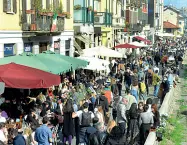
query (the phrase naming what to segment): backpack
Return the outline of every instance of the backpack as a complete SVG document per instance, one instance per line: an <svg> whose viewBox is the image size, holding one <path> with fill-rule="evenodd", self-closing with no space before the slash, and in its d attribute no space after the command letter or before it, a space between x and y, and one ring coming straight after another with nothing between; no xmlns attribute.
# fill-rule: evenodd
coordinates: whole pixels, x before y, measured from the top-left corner
<svg viewBox="0 0 187 145"><path fill-rule="evenodd" d="M141 82L140 85L140 91L143 93L145 93L146 89L146 86L144 82Z"/></svg>
<svg viewBox="0 0 187 145"><path fill-rule="evenodd" d="M91 112L89 111L87 112L83 111L82 115L82 119L81 123L82 121L81 125L82 127L86 127L90 126L91 122L92 124Z"/></svg>
<svg viewBox="0 0 187 145"><path fill-rule="evenodd" d="M88 145L100 145L97 133L92 133L94 134L90 134L88 140Z"/></svg>
<svg viewBox="0 0 187 145"><path fill-rule="evenodd" d="M102 132L102 133L97 131L97 132L94 133L89 135L88 140L88 145L104 145L106 143L108 135L106 133Z"/></svg>

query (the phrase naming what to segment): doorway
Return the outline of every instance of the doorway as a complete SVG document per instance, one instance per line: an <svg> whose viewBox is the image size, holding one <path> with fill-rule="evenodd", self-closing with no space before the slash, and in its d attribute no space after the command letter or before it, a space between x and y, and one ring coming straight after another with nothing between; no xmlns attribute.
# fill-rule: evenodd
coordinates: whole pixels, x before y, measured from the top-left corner
<svg viewBox="0 0 187 145"><path fill-rule="evenodd" d="M47 51L47 47L48 43L46 42L42 42L41 44L40 42L39 49L39 53L42 53L43 51Z"/></svg>

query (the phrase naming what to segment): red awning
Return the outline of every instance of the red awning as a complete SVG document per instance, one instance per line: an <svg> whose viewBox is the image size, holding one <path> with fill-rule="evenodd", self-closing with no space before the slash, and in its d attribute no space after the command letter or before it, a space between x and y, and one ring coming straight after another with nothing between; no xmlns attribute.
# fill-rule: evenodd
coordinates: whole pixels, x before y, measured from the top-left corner
<svg viewBox="0 0 187 145"><path fill-rule="evenodd" d="M140 48L137 46L126 43L124 44L120 44L114 47L117 48Z"/></svg>
<svg viewBox="0 0 187 145"><path fill-rule="evenodd" d="M4 82L6 86L6 87L15 88L29 89L38 88L48 88L54 85L59 85L60 83L60 76L49 73L41 70L25 66L13 63L8 63L10 64L0 65L0 82Z"/></svg>
<svg viewBox="0 0 187 145"><path fill-rule="evenodd" d="M134 38L136 38L136 39L144 42L148 44L151 44L151 41L146 39L139 36L135 36Z"/></svg>

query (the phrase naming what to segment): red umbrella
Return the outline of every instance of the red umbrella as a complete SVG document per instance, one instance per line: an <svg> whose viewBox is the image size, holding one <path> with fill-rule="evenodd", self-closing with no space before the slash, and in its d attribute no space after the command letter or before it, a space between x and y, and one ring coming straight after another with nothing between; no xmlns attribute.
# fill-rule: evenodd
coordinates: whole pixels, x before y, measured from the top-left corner
<svg viewBox="0 0 187 145"><path fill-rule="evenodd" d="M29 89L36 88L48 88L54 85L59 85L60 83L60 76L49 73L41 70L25 66L13 63L8 63L10 64L0 65L0 82L4 82L6 86L6 87L15 88Z"/></svg>
<svg viewBox="0 0 187 145"><path fill-rule="evenodd" d="M140 47L130 44L126 43L124 44L120 44L114 47L117 48L138 48Z"/></svg>
<svg viewBox="0 0 187 145"><path fill-rule="evenodd" d="M138 40L142 41L146 43L151 44L151 41L147 39L143 38L139 36L135 36L134 38L136 38Z"/></svg>

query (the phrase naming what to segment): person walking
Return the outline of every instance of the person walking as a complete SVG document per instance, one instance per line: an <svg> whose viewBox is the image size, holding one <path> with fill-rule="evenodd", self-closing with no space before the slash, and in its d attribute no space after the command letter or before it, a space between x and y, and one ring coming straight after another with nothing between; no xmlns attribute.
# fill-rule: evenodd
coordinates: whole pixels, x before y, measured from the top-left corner
<svg viewBox="0 0 187 145"><path fill-rule="evenodd" d="M157 97L159 89L160 76L159 78L158 74L158 70L157 69L153 75L153 79L154 93L154 97Z"/></svg>
<svg viewBox="0 0 187 145"><path fill-rule="evenodd" d="M42 121L43 123L43 125L36 129L35 134L35 141L38 142L38 145L50 145L51 142L52 144L52 133L49 127L48 128L49 121L48 117L44 117Z"/></svg>
<svg viewBox="0 0 187 145"><path fill-rule="evenodd" d="M117 122L119 126L122 131L122 133L125 133L127 120L126 115L126 110L127 100L124 98L123 97L117 108Z"/></svg>

